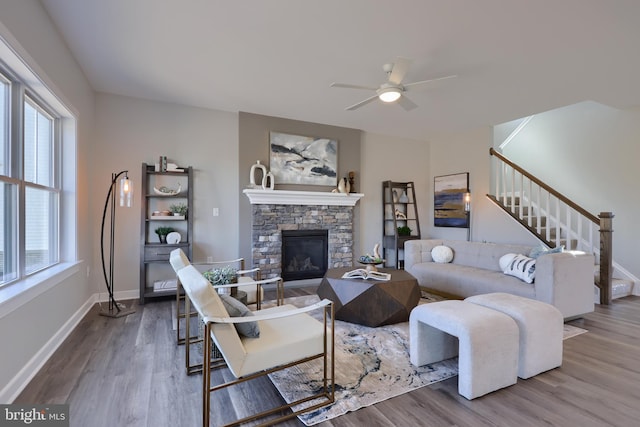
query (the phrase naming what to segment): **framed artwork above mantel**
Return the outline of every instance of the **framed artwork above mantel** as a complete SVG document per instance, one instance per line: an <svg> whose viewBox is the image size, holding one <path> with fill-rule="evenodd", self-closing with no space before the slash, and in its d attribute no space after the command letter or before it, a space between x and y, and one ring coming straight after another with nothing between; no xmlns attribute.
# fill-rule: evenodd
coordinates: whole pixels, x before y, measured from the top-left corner
<svg viewBox="0 0 640 427"><path fill-rule="evenodd" d="M328 138L303 136L270 131L270 171L273 175L277 184L301 184L306 185L337 186L337 153L338 145L337 141Z"/></svg>

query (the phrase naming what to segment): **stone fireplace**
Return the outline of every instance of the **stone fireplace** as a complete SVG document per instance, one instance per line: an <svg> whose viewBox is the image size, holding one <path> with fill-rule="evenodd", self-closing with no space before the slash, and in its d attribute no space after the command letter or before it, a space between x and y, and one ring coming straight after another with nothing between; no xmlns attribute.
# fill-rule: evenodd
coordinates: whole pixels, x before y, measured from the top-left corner
<svg viewBox="0 0 640 427"><path fill-rule="evenodd" d="M348 194L298 191L248 189L243 191L249 197L252 207L252 265L260 267L263 279L286 275L284 271L282 255L282 231L303 231L316 230L327 231L327 268L353 267L353 209L356 203L364 195L357 193ZM299 280L296 278L290 278L286 280Z"/></svg>

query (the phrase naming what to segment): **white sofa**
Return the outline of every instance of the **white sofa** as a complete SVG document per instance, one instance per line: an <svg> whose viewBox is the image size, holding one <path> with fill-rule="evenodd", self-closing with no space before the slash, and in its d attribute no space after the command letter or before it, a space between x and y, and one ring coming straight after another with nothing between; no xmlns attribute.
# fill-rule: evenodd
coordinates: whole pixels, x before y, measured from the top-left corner
<svg viewBox="0 0 640 427"><path fill-rule="evenodd" d="M509 253L528 255L532 249L532 246L486 243L435 239L408 240L405 244L405 261L404 268L418 280L419 285L429 291L439 294L463 298L486 293L504 292L545 302L555 306L562 314L565 319L577 318L594 310L594 256L583 252L573 251L545 254L537 257L534 282L530 284L517 278L503 273L498 262L502 256ZM434 263L431 253L433 248L440 245L450 247L453 252L453 260L449 263Z"/></svg>

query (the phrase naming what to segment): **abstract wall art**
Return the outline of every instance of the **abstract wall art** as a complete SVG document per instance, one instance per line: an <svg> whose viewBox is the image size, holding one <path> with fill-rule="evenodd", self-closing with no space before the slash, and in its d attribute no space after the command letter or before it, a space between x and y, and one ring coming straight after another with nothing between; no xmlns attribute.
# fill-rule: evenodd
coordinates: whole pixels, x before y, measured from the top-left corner
<svg viewBox="0 0 640 427"><path fill-rule="evenodd" d="M309 185L336 186L337 182L337 141L326 138L301 136L275 132L270 132L270 170L278 184L300 184Z"/></svg>
<svg viewBox="0 0 640 427"><path fill-rule="evenodd" d="M454 174L434 177L434 226L439 227L448 227L469 228L469 217L468 212L465 208L465 194L469 192L469 173Z"/></svg>

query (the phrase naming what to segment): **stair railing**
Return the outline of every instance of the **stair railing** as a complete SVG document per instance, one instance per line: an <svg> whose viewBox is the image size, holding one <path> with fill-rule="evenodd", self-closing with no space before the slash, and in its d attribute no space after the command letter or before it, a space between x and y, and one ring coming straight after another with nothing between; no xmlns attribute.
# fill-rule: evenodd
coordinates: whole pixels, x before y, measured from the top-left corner
<svg viewBox="0 0 640 427"><path fill-rule="evenodd" d="M596 283L600 290L600 304L609 304L611 300L613 268L612 251L612 220L614 216L611 212L601 212L599 216L594 215L578 205L492 148L490 148L495 176L493 184L495 191L493 195L487 194L489 198L546 245L552 248L563 245L568 250L579 250L599 256L599 279Z"/></svg>

